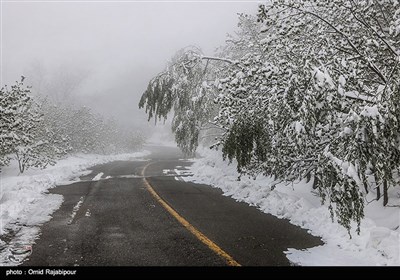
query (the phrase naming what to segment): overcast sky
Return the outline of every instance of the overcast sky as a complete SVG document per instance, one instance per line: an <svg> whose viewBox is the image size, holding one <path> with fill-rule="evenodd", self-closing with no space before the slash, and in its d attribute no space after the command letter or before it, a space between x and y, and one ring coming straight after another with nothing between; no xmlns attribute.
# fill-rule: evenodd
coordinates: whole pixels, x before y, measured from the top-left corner
<svg viewBox="0 0 400 280"><path fill-rule="evenodd" d="M207 1L189 2L181 1L169 2L165 1L139 2L88 2L59 1L54 3L44 2L2 2L2 86L18 80L21 75L28 76L28 80L34 76L54 77L56 73L76 77L84 77L75 94L80 96L79 102L107 115L113 115L124 123L136 125L143 123L146 119L145 114L137 109L137 103L150 78L162 71L167 61L178 49L193 44L199 46L207 53L212 53L215 48L224 43L226 34L234 32L237 22L237 13L256 13L257 2L213 2Z"/></svg>

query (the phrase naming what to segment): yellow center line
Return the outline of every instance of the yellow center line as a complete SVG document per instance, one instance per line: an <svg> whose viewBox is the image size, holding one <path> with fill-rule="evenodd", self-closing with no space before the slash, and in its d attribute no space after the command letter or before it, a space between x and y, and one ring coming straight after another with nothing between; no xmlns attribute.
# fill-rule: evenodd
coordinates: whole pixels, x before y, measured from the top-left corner
<svg viewBox="0 0 400 280"><path fill-rule="evenodd" d="M145 177L145 171L149 165L154 163L149 163L143 168L142 173L143 179L147 189L152 195L163 207L165 209L181 224L189 231L198 239L214 252L218 255L224 259L229 266L242 266L238 262L234 260L231 256L222 249L205 235L197 229L192 225L176 211L164 200L160 197Z"/></svg>

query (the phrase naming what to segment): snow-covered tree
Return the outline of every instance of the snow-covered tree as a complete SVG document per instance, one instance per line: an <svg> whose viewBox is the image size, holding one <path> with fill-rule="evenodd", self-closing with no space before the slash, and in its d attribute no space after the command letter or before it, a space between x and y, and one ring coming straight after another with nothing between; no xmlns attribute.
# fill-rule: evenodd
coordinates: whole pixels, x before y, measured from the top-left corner
<svg viewBox="0 0 400 280"><path fill-rule="evenodd" d="M10 88L4 87L0 91L0 167L7 165L12 158L18 161L20 173L31 167L42 168L55 164L57 160L70 153L100 153L105 154L117 152L130 152L137 149L143 144L144 140L139 133L128 129L122 129L114 120L105 120L101 115L94 113L89 107L82 107L74 108L71 104L53 103L46 98L39 98L35 100L30 96L31 88L23 86L24 78Z"/></svg>
<svg viewBox="0 0 400 280"><path fill-rule="evenodd" d="M400 5L395 1L333 1L327 2L301 1L272 1L270 6L261 6L259 18L265 23L264 31L270 35L265 42L266 51L277 46L290 49L290 59L282 60L289 62L301 58L305 63L296 62L305 71L299 75L305 82L310 77L312 82L304 97L311 103L300 106L301 113L298 120L304 129L303 137L313 131L305 140L310 141L320 149L311 149L319 160L313 160L315 180L314 184L323 196L328 196L330 201L336 202L336 213L341 223L347 227L351 219L358 221L362 216L361 190L377 189L378 200L382 187L385 206L388 201L387 191L389 186L396 184L393 176L399 168L399 150L398 101L399 49L400 45L398 28ZM295 67L289 67L294 73ZM316 96L320 96L315 100L311 100Z"/></svg>
<svg viewBox="0 0 400 280"><path fill-rule="evenodd" d="M27 168L34 167L39 167L43 168L50 164L54 163L53 148L53 143L50 136L50 131L44 127L43 118L38 105L30 96L30 89L23 85L24 77L9 89L7 87L2 89L0 98L2 114L1 115L1 166L7 165L13 154L18 163L20 172L24 172Z"/></svg>
<svg viewBox="0 0 400 280"><path fill-rule="evenodd" d="M214 108L213 103L214 90L213 83L216 76L216 71L220 70L219 63L232 64L232 60L215 57L204 56L199 48L195 47L188 47L181 50L173 57L166 70L158 75L150 81L147 89L140 100L139 107L145 109L149 116L149 121L152 117L156 120L166 119L169 112L173 109L174 113L172 124L172 129L175 135L175 139L178 145L185 154L189 155L193 155L197 147L200 132L203 126L208 123Z"/></svg>
<svg viewBox="0 0 400 280"><path fill-rule="evenodd" d="M226 45L220 48L218 62L211 69L207 67L208 58L199 51L187 50L179 52L167 69L150 81L149 88L143 96L140 105L145 106L150 117L165 117L173 109L178 125L172 125L179 147L193 151L197 146L199 126L210 123L222 129L217 138L222 149L224 157L237 160L239 173L255 175L261 173L274 176L277 180L270 187L281 181L290 181L306 178L313 181L314 188L318 190L323 200L329 202L332 213L345 228L349 229L352 219L359 224L363 214L363 194L376 190L377 200L383 196L383 205L388 203L388 188L396 184L400 159L399 97L400 5L397 1L312 1L276 0L260 6L257 18L244 15L239 16L239 31L228 39ZM208 112L193 110L197 96L205 96L200 105L215 103ZM201 95L206 80L208 88Z"/></svg>
<svg viewBox="0 0 400 280"><path fill-rule="evenodd" d="M38 134L41 135L43 141L48 142L47 152L50 154L53 154L55 159L59 159L69 153L72 149L70 142L70 137L68 134L68 126L71 122L70 117L70 111L68 106L64 106L60 104L56 105L47 99L39 99L40 110L43 115L43 121L38 129Z"/></svg>
<svg viewBox="0 0 400 280"><path fill-rule="evenodd" d="M49 137L60 154L73 153L92 153L107 154L119 152L130 152L139 148L143 141L141 138L139 142L140 133L132 131L128 128L121 128L119 124L113 119L106 119L101 115L96 113L90 108L85 106L81 107L76 107L70 104L64 104L60 103L56 104L52 103L46 98L42 103L42 108L44 123L45 127L54 135Z"/></svg>
<svg viewBox="0 0 400 280"><path fill-rule="evenodd" d="M0 108L1 112L0 117L0 166L6 166L14 153L18 158L18 153L25 147L35 144L34 128L41 122L41 116L38 112L36 103L29 97L30 89L23 86L24 76L22 79L10 88L6 87L1 89L0 102ZM23 173L24 163L20 162L20 165Z"/></svg>

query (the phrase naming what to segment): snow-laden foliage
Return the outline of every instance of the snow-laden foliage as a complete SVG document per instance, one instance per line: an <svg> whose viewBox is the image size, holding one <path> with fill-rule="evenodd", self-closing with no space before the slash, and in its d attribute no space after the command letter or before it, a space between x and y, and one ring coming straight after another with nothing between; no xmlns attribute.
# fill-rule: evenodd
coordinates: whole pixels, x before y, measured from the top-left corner
<svg viewBox="0 0 400 280"><path fill-rule="evenodd" d="M10 159L10 155L15 149L19 145L20 137L17 133L23 125L19 116L23 114L24 111L27 111L27 107L26 104L30 102L30 98L27 94L27 90L23 90L21 87L21 83L18 83L10 89L6 88L2 88L0 91L0 166L4 166L8 163Z"/></svg>
<svg viewBox="0 0 400 280"><path fill-rule="evenodd" d="M147 89L140 100L139 107L141 108L145 107L150 119L154 117L156 121L167 118L168 113L173 109L174 113L172 124L172 129L175 135L175 139L178 145L185 154L192 155L196 149L198 144L200 131L203 125L210 119L213 108L212 103L212 85L208 84L215 79L217 65L220 61L216 58L203 56L201 50L196 47L187 47L177 52L170 62L166 70L150 81ZM228 59L227 63L232 63Z"/></svg>
<svg viewBox="0 0 400 280"><path fill-rule="evenodd" d="M382 188L384 206L388 203L387 188L396 184L396 177L400 162L399 143L400 132L398 107L399 89L399 52L400 43L397 29L400 7L397 1L334 1L324 2L302 1L273 1L271 6L260 6L259 20L264 24L263 32L268 35L263 41L266 53L270 53L277 61L279 70L293 63L287 70L292 74L279 77L283 101L289 105L284 107L293 117L291 121L285 125L283 131L288 129L293 131L285 137L298 140L289 142L300 143L295 161L288 160L294 173L295 177L304 176L308 170L315 176L314 185L323 197L336 204L335 211L340 223L349 228L351 218L359 223L363 215L362 190L367 192L372 188L376 188L379 200ZM295 102L296 106L290 106L290 100L284 95L300 89L301 94L294 93L300 102ZM298 159L309 164L299 168L293 166Z"/></svg>
<svg viewBox="0 0 400 280"><path fill-rule="evenodd" d="M1 120L0 124L1 128L0 135L1 142L0 147L0 166L6 165L13 155L18 161L21 174L26 169L30 167L42 167L52 163L52 157L45 153L41 153L38 151L46 151L49 147L49 143L42 139L42 133L40 125L42 121L42 116L39 112L37 104L29 97L30 89L23 86L24 78L19 82L9 88L6 87L1 89L0 102L0 108L1 112L0 116Z"/></svg>
<svg viewBox="0 0 400 280"><path fill-rule="evenodd" d="M383 197L383 204L388 205L388 188L398 186L400 155L400 88L400 4L396 1L387 0L377 1L312 1L276 0L260 6L257 16L239 15L239 32L228 38L226 45L220 48L216 64L210 69L205 66L206 57L200 52L183 49L167 70L150 81L149 88L142 97L141 106L145 105L150 117L165 117L172 109L176 116L189 111L195 113L183 115L192 117L190 122L178 122L182 125L173 127L178 143L190 140L192 145L186 146L192 153L197 146L198 130L193 130L192 124L199 123L198 127L209 122L221 129L216 146L221 146L225 158L237 160L240 174L275 176L276 181L268 186L272 188L279 182L305 179L312 180L323 201L329 202L332 216L337 218L338 222L348 229L352 220L359 225L363 215L364 193L375 192L377 201ZM200 101L198 112L194 110L193 100ZM208 88L203 91L205 82Z"/></svg>
<svg viewBox="0 0 400 280"><path fill-rule="evenodd" d="M49 118L43 115L41 106L30 97L30 88L25 87L23 83L24 77L22 80L14 85L9 89L6 87L2 89L0 98L1 106L1 145L0 149L1 159L0 166L6 166L11 158L15 158L18 163L21 174L27 169L33 167L40 168L44 168L49 165L53 165L57 159L66 154L67 151L63 149L63 144L66 140L60 139L60 134L54 128L50 126Z"/></svg>
<svg viewBox="0 0 400 280"><path fill-rule="evenodd" d="M93 112L90 108L85 106L79 107L71 105L66 105L61 103L55 104L48 101L47 98L42 101L42 109L45 121L45 125L55 132L54 141L61 144L59 146L60 152L67 153L86 153L109 154L119 152L129 152L135 150L141 146L144 140L140 133L122 127L113 119L106 119L102 116Z"/></svg>
<svg viewBox="0 0 400 280"><path fill-rule="evenodd" d="M34 100L30 95L31 89L23 85L24 77L22 80L9 88L1 88L0 96L0 168L9 164L10 159L15 158L19 165L20 174L30 167L43 168L55 164L57 160L70 153L89 153L108 154L118 152L130 152L137 149L144 141L140 133L122 128L113 119L107 120L99 115L92 112L90 108L84 107L76 108L71 105L55 104L46 99Z"/></svg>

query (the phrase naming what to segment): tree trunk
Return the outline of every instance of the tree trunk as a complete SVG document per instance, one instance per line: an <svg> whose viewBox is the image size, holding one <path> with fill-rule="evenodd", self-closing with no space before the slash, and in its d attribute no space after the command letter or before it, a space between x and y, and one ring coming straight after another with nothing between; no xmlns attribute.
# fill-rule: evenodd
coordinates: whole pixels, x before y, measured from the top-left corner
<svg viewBox="0 0 400 280"><path fill-rule="evenodd" d="M21 175L24 171L24 169L23 158L20 157L17 151L16 153L16 157L15 157L18 162L18 165L20 173Z"/></svg>
<svg viewBox="0 0 400 280"><path fill-rule="evenodd" d="M306 179L306 183L310 182L310 181L312 177L311 172L309 172L308 174L307 172Z"/></svg>
<svg viewBox="0 0 400 280"><path fill-rule="evenodd" d="M380 187L381 186L377 185L376 190L376 199L379 200L381 196Z"/></svg>
<svg viewBox="0 0 400 280"><path fill-rule="evenodd" d="M21 174L23 173L25 168L23 167L25 167L23 162L21 161L23 160L18 159L19 169L19 170Z"/></svg>
<svg viewBox="0 0 400 280"><path fill-rule="evenodd" d="M366 194L370 193L369 192L368 189L368 185L364 180L363 184Z"/></svg>
<svg viewBox="0 0 400 280"><path fill-rule="evenodd" d="M388 185L387 180L384 180L383 183L383 206L386 206L388 203Z"/></svg>
<svg viewBox="0 0 400 280"><path fill-rule="evenodd" d="M314 177L314 180L312 188L314 189L314 190L318 188L318 179L315 175Z"/></svg>

